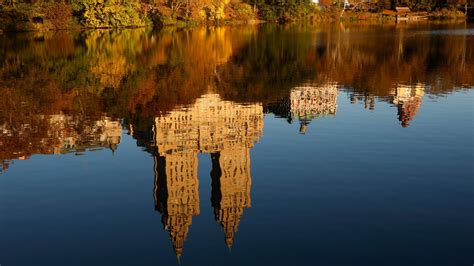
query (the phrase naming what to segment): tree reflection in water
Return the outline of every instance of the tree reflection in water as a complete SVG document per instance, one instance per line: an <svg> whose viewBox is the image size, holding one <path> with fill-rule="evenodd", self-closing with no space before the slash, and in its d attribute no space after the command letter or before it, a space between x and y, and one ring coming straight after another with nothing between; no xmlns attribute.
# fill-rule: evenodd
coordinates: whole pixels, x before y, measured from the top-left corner
<svg viewBox="0 0 474 266"><path fill-rule="evenodd" d="M338 96L345 91L351 104L361 103L365 108L376 110L376 103L395 104L401 126L408 127L421 107L424 94L437 96L474 86L474 40L467 25L398 25L345 27L338 25L324 29L308 26L278 26L201 28L189 30L164 29L158 32L144 29L124 30L100 30L77 33L51 32L34 34L0 35L0 154L1 170L5 171L13 160L25 159L34 154L81 153L101 148L117 149L124 129L137 140L137 144L154 156L154 197L156 210L161 213L163 226L169 233L176 255L180 257L193 217L200 213L197 168L197 153L211 154L212 203L215 219L223 229L226 245L230 248L245 208L250 208L250 150L262 135L264 114L272 113L291 122L299 120L301 133L305 134L311 121L321 116L336 116ZM428 34L431 29L446 29L466 27L466 35Z"/></svg>

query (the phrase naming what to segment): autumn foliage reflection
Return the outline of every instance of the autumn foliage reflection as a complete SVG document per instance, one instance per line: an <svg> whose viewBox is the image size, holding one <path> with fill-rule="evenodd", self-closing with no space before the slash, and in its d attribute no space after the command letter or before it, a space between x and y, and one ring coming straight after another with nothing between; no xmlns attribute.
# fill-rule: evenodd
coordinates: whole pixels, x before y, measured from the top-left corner
<svg viewBox="0 0 474 266"><path fill-rule="evenodd" d="M471 87L474 83L474 39L469 25L432 24L398 25L345 27L341 25L319 28L315 26L290 26L264 25L256 27L219 27L179 30L170 28L157 32L145 29L101 30L78 32L51 32L30 34L0 35L0 145L1 149L0 162L37 153L50 153L47 147L58 147L64 144L59 136L67 135L51 122L54 116L61 116L68 121L62 130L75 133L77 140L94 131L83 129L88 122L91 128L100 121L123 121L126 126L131 125L138 132L149 132L155 117L164 115L178 106L192 104L205 93L218 93L222 99L242 103L260 103L266 111L276 110L275 105L289 97L294 89L313 83L317 87L326 82L337 84L338 91L347 91L351 102L363 102L368 109L376 109L377 101L395 105L401 125L408 126L422 103L422 94L443 95L451 91Z"/></svg>

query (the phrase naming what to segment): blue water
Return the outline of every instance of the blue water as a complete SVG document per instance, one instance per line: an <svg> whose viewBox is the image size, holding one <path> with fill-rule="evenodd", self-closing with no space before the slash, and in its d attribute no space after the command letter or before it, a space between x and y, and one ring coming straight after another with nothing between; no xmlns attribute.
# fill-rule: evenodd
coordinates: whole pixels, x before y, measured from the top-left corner
<svg viewBox="0 0 474 266"><path fill-rule="evenodd" d="M474 84L465 84L440 93L425 88L419 108L406 127L402 127L397 115L397 106L384 95L374 94L374 109L364 108L362 101L351 105L350 98L355 88L337 86L337 113L311 119L304 134L299 133L301 124L297 118L292 123L273 112L263 114L263 131L250 149L251 205L244 209L231 249L227 248L222 227L213 217L211 174L213 167L210 153L202 152L197 155L197 170L200 214L193 216L180 258L181 265L471 265L474 261ZM105 147L95 151L88 148L77 157L74 152L57 155L34 152L26 159L10 158L8 169L4 169L0 176L0 265L174 265L178 263L169 235L162 223L162 213L155 210L154 193L154 160L159 156L132 131L126 120L119 120L122 130L120 141L115 152ZM170 110L186 110L179 104ZM5 151L12 148L0 143Z"/></svg>

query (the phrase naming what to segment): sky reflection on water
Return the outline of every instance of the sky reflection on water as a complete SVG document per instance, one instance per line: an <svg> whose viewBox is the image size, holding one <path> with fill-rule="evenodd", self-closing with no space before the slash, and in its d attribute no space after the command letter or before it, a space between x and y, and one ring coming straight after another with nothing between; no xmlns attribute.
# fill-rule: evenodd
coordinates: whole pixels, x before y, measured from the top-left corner
<svg viewBox="0 0 474 266"><path fill-rule="evenodd" d="M458 36L456 32L473 30L470 24L343 27L338 25L330 28L265 26L152 31L144 30L69 32L0 36L0 90L3 96L0 100L0 214L0 261L4 265L126 265L177 264L177 257L183 265L305 265L366 264L389 265L412 264L420 265L472 263L473 216L474 102L474 38L468 34ZM408 37L421 30L456 33Z"/></svg>

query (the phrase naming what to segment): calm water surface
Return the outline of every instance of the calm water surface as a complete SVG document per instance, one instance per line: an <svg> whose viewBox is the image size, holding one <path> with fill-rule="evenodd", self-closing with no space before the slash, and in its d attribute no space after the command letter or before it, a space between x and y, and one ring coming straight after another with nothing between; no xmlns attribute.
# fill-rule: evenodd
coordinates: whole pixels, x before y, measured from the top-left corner
<svg viewBox="0 0 474 266"><path fill-rule="evenodd" d="M58 32L0 35L0 265L172 265L251 265L473 265L474 254L474 25L461 23L375 26L275 26L206 28L154 31L143 29L114 31Z"/></svg>

